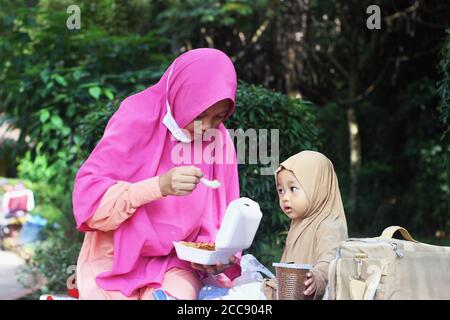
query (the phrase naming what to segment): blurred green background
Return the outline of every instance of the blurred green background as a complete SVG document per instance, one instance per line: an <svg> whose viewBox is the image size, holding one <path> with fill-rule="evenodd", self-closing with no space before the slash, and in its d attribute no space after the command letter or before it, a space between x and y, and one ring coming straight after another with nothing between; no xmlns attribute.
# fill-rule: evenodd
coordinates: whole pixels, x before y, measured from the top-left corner
<svg viewBox="0 0 450 320"><path fill-rule="evenodd" d="M225 124L230 128L280 128L280 161L305 148L321 151L331 159L337 172L347 215L350 236L376 236L387 226L394 224L407 227L417 239L436 244L449 244L450 222L449 158L450 36L449 28L450 4L440 1L307 1L243 0L239 1L185 0L152 1L148 0L54 1L0 1L0 122L21 131L18 138L0 140L1 175L16 177L26 182L35 193L37 207L35 211L50 221L45 239L34 246L34 254L28 258L25 273L43 273L48 280L42 291L65 291L66 266L75 264L82 237L75 229L71 206L71 195L74 174L100 138L108 120L122 99L155 83L175 56L187 50L200 47L214 47L227 53L233 59L240 80L236 114ZM272 176L260 176L258 165L239 165L242 194L260 202L264 215L263 222L250 252L268 266L279 259L289 222L279 209ZM381 7L381 30L368 30L366 7L375 3ZM75 3L81 8L81 30L68 30L66 8Z"/></svg>

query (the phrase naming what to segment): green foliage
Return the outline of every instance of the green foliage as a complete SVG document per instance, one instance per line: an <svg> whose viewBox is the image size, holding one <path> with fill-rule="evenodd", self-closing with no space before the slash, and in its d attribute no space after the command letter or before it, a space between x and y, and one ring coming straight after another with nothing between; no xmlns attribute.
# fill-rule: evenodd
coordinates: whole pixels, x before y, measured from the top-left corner
<svg viewBox="0 0 450 320"><path fill-rule="evenodd" d="M439 139L441 133L436 112L436 96L435 85L431 79L424 78L417 81L410 81L401 92L397 92L392 101L385 102L384 97L361 103L359 117L362 130L362 143L367 146L358 178L358 200L356 214L347 216L351 236L376 236L388 225L402 225L418 236L430 237L438 231L448 230L450 220L448 170L446 166L448 151L444 142ZM338 167L338 173L342 187L344 200L346 196L346 189L348 178L345 167ZM337 129L343 125L331 118Z"/></svg>
<svg viewBox="0 0 450 320"><path fill-rule="evenodd" d="M438 92L441 98L441 101L439 106L439 110L441 114L441 119L446 127L446 134L448 135L450 129L449 128L450 124L449 120L450 100L450 29L447 29L447 36L442 48L441 53L441 60L438 67L442 75L442 80L438 84Z"/></svg>
<svg viewBox="0 0 450 320"><path fill-rule="evenodd" d="M106 31L95 26L72 32L63 27L68 14L63 11L50 11L29 8L25 10L18 9L15 16L8 16L1 20L3 26L11 31L5 33L1 42L0 59L4 67L0 71L0 79L2 83L0 90L0 110L5 112L16 126L21 129L19 154L28 147L24 137L29 136L31 143L45 142L40 149L51 157L50 162L60 160L69 164L76 158L82 146L78 126L87 114L109 103L115 104L126 95L144 88L159 78L169 58L160 53L165 44L164 40L150 32L146 34L111 35Z"/></svg>
<svg viewBox="0 0 450 320"><path fill-rule="evenodd" d="M259 4L254 1L246 0L242 1L228 0L222 2L222 4L215 1L189 0L170 0L167 4L167 9L162 12L159 17L162 21L167 20L173 23L172 27L179 26L179 21L188 28L182 28L183 33L188 39L199 26L208 27L220 27L233 25L240 21L254 12L255 8ZM258 1L260 5L267 1ZM166 24L170 27L169 23Z"/></svg>
<svg viewBox="0 0 450 320"><path fill-rule="evenodd" d="M70 214L69 216L71 197L67 190L69 183L66 176L60 174L61 172L68 171L66 167L60 168L62 162L49 163L48 156L42 153L41 149L42 143L40 143L36 149L36 153L33 160L30 150L23 156L18 166L18 175L22 181L26 181L26 186L30 189L34 191L34 195L36 206L33 212L47 219L50 224L64 222L70 224L74 223Z"/></svg>
<svg viewBox="0 0 450 320"><path fill-rule="evenodd" d="M18 279L25 287L36 288L36 285L39 285L39 294L60 293L67 294L67 280L75 271L68 267L76 265L78 255L80 251L82 240L82 235L69 236L60 230L47 230L46 240L40 243L34 244L34 252L32 258L27 259L26 264L20 271L18 275ZM46 281L42 284L42 275Z"/></svg>
<svg viewBox="0 0 450 320"><path fill-rule="evenodd" d="M49 210L50 202L54 200L53 207L60 211L65 208L66 220L73 221L70 206L70 197L73 179L77 169L86 155L85 135L91 132L83 130L85 118L92 117L93 111L115 106L127 95L140 90L155 82L160 77L171 56L161 54L166 42L162 36L156 36L151 31L141 35L133 34L116 35L103 28L98 27L87 14L83 16L84 27L79 31L69 31L65 26L67 15L64 10L58 10L43 1L39 7L18 8L10 11L6 10L1 14L2 38L0 45L0 59L2 67L0 71L0 111L4 111L7 119L22 131L15 153L22 157L19 164L19 177L51 187L51 196L42 196L47 200L38 203L45 206L42 210L44 215L56 216L56 209ZM49 190L50 187L42 187L41 190ZM60 8L65 8L64 3L60 3ZM39 192L40 196L45 192Z"/></svg>
<svg viewBox="0 0 450 320"><path fill-rule="evenodd" d="M220 1L210 0L171 0L161 2L164 3L157 15L158 34L170 34L173 47L182 51L200 47L213 47L223 50L234 60L238 68L242 58L250 53L255 45L255 39L262 35L261 23L267 23L266 16L273 16L273 10L268 9L277 5L278 1L264 0L224 0ZM244 73L240 76L247 81L251 79Z"/></svg>
<svg viewBox="0 0 450 320"><path fill-rule="evenodd" d="M436 139L435 141L430 141L425 143L421 146L417 164L419 169L417 174L412 183L410 189L407 190L405 199L411 209L412 217L417 220L410 223L414 226L421 226L422 234L432 234L438 230L450 230L450 192L448 163L448 158L450 150L446 149L442 142ZM411 195L422 195L420 198ZM433 199L433 204L430 204L430 199ZM430 226L436 226L433 230Z"/></svg>
<svg viewBox="0 0 450 320"><path fill-rule="evenodd" d="M65 264L75 264L81 242L80 235L75 229L71 201L74 175L94 144L86 145L86 134L98 134L104 129L94 124L85 131L85 122L106 108L114 109L124 97L142 89L157 81L171 58L169 54L163 54L167 44L164 38L151 32L140 34L115 34L109 30L98 26L87 16L80 31L69 31L65 27L67 15L64 10L47 9L44 1L40 6L12 8L6 4L0 15L0 83L0 111L6 119L21 130L21 136L13 151L19 156L18 171L19 177L30 181L28 186L34 191L37 205L35 211L49 220L51 227L55 222L59 227L58 231L50 233L47 239L35 247L36 254L27 262L29 272L41 271L48 279L47 287L52 292L65 286Z"/></svg>

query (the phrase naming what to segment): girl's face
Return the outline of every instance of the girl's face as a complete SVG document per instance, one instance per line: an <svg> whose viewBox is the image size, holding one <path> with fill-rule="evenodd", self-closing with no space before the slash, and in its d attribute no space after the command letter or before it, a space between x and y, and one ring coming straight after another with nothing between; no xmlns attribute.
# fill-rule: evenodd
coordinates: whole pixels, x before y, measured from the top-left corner
<svg viewBox="0 0 450 320"><path fill-rule="evenodd" d="M291 219L302 219L306 215L309 205L309 201L307 196L294 174L290 170L282 169L277 175L277 189L279 197L279 203L281 208L286 215Z"/></svg>
<svg viewBox="0 0 450 320"><path fill-rule="evenodd" d="M214 104L198 116L184 128L190 136L191 140L197 140L202 139L204 133L209 129L217 129L227 115L231 107L231 102L229 99L225 99L218 102Z"/></svg>

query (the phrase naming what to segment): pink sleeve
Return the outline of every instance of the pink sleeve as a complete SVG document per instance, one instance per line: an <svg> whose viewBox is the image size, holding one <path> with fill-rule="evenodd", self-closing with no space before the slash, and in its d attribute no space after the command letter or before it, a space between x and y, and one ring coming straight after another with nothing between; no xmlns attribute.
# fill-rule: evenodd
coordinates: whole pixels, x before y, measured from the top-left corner
<svg viewBox="0 0 450 320"><path fill-rule="evenodd" d="M136 210L140 206L162 197L159 185L159 177L157 176L135 183L129 183L120 181L112 186L107 190L102 198L99 206L92 217L87 222L87 224L90 228L106 232L117 229L121 223L130 217Z"/></svg>

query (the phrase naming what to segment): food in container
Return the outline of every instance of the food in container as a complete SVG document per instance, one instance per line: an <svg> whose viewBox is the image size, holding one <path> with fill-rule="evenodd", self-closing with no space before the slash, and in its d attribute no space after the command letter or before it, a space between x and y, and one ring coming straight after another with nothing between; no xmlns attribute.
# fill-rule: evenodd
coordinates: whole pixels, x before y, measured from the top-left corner
<svg viewBox="0 0 450 320"><path fill-rule="evenodd" d="M262 217L262 213L258 204L254 201L248 198L243 197L230 202L226 210L222 223L215 240L215 243L200 243L180 241L174 243L176 252L179 259L188 261L204 265L214 265L219 262L223 264L228 264L230 258L238 252L250 248Z"/></svg>

